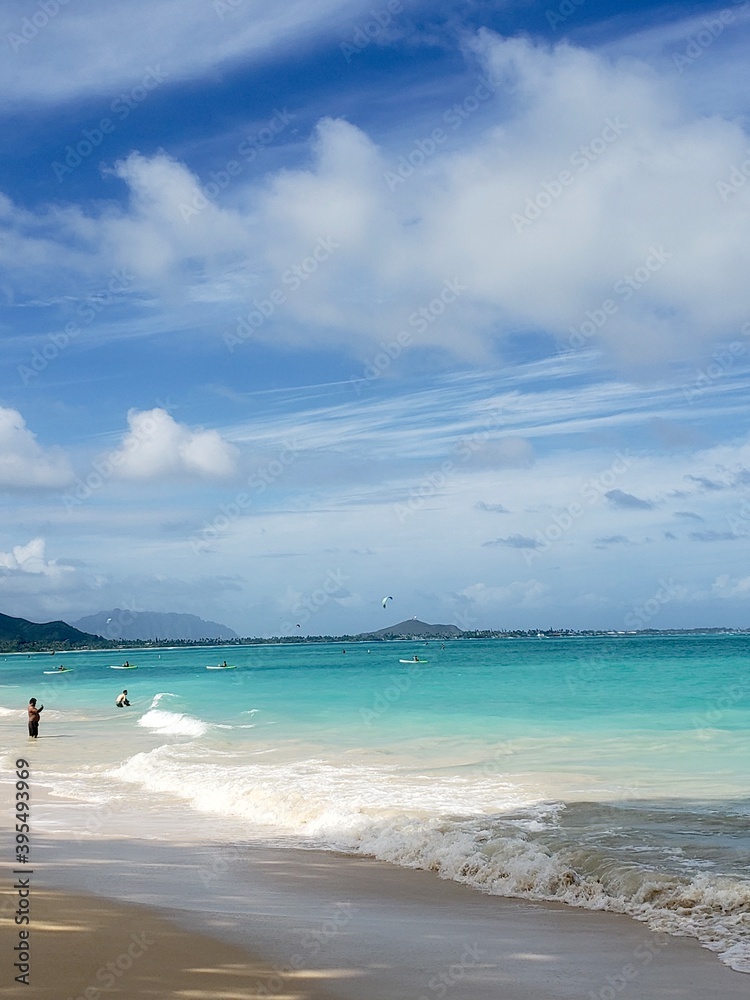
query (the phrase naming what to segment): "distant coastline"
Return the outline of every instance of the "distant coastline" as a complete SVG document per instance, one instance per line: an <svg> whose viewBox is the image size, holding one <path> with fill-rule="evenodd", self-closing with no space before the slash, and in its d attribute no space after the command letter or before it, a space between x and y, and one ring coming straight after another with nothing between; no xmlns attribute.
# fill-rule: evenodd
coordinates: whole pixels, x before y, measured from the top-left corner
<svg viewBox="0 0 750 1000"><path fill-rule="evenodd" d="M708 627L686 629L597 630L551 629L473 630L460 631L399 633L382 630L378 633L366 633L335 635L281 635L266 637L251 636L228 639L159 639L138 641L110 640L99 637L91 637L99 641L76 643L68 642L52 646L47 643L21 639L0 641L0 654L61 654L71 651L82 652L86 651L156 649L284 644L296 645L332 643L337 644L374 643L394 641L411 641L442 642L478 639L528 639L605 638L618 639L642 636L709 635L750 635L750 628Z"/></svg>

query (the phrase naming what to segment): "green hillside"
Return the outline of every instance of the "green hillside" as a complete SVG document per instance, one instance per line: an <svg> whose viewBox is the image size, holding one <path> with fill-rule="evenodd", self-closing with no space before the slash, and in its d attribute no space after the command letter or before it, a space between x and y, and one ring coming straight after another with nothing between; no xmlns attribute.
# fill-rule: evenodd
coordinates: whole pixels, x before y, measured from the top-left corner
<svg viewBox="0 0 750 1000"><path fill-rule="evenodd" d="M112 644L98 636L83 632L62 621L56 621L38 624L24 619L0 614L0 649L7 652L20 650L35 651L53 648L59 650L87 647L106 648Z"/></svg>
<svg viewBox="0 0 750 1000"><path fill-rule="evenodd" d="M429 624L416 619L411 619L371 632L362 634L359 638L364 639L402 639L407 638L446 639L459 637L464 634L457 626L450 624Z"/></svg>

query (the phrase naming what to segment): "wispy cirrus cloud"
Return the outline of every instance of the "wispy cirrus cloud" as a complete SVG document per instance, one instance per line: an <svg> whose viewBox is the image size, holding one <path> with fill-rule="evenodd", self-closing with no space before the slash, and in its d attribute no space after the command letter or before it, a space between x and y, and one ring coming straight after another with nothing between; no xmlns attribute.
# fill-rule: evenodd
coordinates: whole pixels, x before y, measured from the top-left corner
<svg viewBox="0 0 750 1000"><path fill-rule="evenodd" d="M243 60L268 58L320 34L338 35L345 24L367 11L367 3L356 0L297 0L274 7L263 7L245 0L233 4L206 0L182 0L178 8L168 0L131 0L126 7L99 4L94 0L78 0L74 3L31 8L21 0L9 0L1 6L0 33L8 45L0 76L4 99L10 103L48 103L58 105L61 101L87 98L136 85L150 65L160 64L174 82L198 79Z"/></svg>

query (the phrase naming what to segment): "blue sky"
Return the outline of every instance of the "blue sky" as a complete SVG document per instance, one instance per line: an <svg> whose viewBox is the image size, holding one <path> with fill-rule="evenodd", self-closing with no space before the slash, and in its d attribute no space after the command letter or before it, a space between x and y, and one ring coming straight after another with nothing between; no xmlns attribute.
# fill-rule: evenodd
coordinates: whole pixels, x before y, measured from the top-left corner
<svg viewBox="0 0 750 1000"><path fill-rule="evenodd" d="M76 618L109 608L187 612L223 622L244 635L356 633L412 616L474 628L748 626L750 443L747 418L750 375L750 139L748 132L750 4L553 3L312 0L263 6L243 0L7 2L0 11L3 152L0 161L0 484L7 513L0 528L0 611L38 621Z"/></svg>

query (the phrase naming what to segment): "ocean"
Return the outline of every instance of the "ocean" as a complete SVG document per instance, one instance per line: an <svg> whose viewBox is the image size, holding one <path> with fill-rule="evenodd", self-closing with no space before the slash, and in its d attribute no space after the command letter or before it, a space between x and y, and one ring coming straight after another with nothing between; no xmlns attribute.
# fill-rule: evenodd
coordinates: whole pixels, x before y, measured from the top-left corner
<svg viewBox="0 0 750 1000"><path fill-rule="evenodd" d="M688 634L333 644L258 645L0 656L0 723L4 773L11 774L18 756L30 760L33 787L46 796L33 814L37 830L55 836L96 837L104 834L178 841L254 842L366 854L402 866L419 867L485 892L624 913L668 934L693 936L736 971L750 972L750 635ZM33 695L44 705L38 742L26 737L25 706ZM113 700L126 687L133 705L119 711ZM62 663L73 669L54 677L45 673ZM137 670L112 670L127 657ZM225 659L235 670L206 670Z"/></svg>

